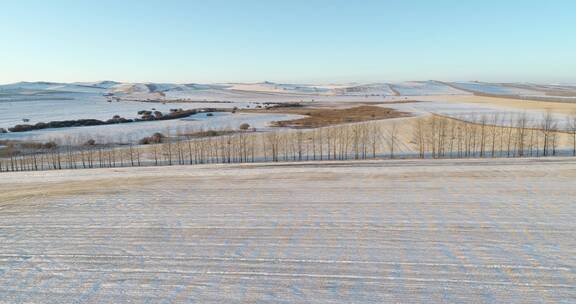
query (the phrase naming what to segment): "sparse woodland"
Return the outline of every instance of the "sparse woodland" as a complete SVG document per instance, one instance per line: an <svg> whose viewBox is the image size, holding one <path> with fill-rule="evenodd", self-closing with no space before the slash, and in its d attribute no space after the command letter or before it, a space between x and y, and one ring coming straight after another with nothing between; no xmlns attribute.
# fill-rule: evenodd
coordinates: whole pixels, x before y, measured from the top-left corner
<svg viewBox="0 0 576 304"><path fill-rule="evenodd" d="M529 121L525 113L514 116L484 115L471 118L467 121L433 115L428 117L394 119L341 125L314 129L280 130L272 132L257 132L246 127L241 130L195 130L191 132L168 132L151 136L144 144L119 144L103 143L102 139L79 139L67 138L57 142L35 145L23 151L12 151L10 146L4 149L0 164L0 171L23 171L89 168L110 168L114 167L228 163L366 159L383 158L486 158L505 157L539 157L563 155L576 155L576 115L572 116L561 131L552 113L548 113L537 122Z"/></svg>

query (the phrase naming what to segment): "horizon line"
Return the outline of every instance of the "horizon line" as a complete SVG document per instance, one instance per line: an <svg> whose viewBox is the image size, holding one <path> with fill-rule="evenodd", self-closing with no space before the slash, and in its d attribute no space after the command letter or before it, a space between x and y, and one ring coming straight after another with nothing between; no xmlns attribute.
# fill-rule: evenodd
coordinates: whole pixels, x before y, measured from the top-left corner
<svg viewBox="0 0 576 304"><path fill-rule="evenodd" d="M576 82L568 82L548 81L544 82L532 81L497 81L475 80L439 80L435 79L419 80L412 80L390 81L385 80L379 81L348 81L338 82L334 81L328 82L309 82L287 81L272 81L268 80L254 81L190 81L181 82L161 81L122 81L107 79L101 79L103 80L83 81L61 81L39 80L23 80L11 82L0 82L0 86L17 84L22 83L35 83L58 84L72 84L93 83L112 82L120 84L155 84L153 83L176 84L186 85L189 84L263 84L267 83L274 84L316 85L347 85L358 84L362 85L369 84L389 84L413 82L448 82L446 83L457 82L483 83L496 84L519 83L531 84L564 85L575 85Z"/></svg>

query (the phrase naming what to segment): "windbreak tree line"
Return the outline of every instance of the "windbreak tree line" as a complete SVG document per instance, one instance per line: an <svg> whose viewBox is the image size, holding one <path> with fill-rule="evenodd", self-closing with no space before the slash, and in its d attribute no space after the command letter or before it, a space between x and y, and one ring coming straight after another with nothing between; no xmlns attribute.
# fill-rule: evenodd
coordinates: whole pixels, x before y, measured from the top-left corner
<svg viewBox="0 0 576 304"><path fill-rule="evenodd" d="M213 130L194 132L205 136L200 137L188 134L168 135L153 135L154 140L140 142L146 144L100 144L92 139L81 145L73 144L79 140L68 139L58 144L44 144L26 152L12 153L5 151L8 155L0 159L0 172L92 168L110 168L119 167L200 164L328 160L356 160L384 158L467 158L518 157L539 157L561 155L576 155L576 116L571 117L560 130L558 121L550 112L537 121L531 121L526 114L511 116L497 114L472 116L462 119L433 115L428 117L401 121L374 121L313 129L279 130L272 132L256 132L252 130Z"/></svg>

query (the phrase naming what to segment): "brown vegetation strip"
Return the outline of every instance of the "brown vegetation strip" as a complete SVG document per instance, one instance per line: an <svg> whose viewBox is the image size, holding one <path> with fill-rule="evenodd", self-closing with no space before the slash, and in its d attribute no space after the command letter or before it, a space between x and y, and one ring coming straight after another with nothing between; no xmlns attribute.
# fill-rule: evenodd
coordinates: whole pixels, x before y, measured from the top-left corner
<svg viewBox="0 0 576 304"><path fill-rule="evenodd" d="M303 128L315 128L341 124L388 119L393 118L406 117L411 116L407 113L398 111L393 109L375 106L364 106L341 109L317 108L295 107L274 107L266 109L250 110L248 112L267 113L275 113L305 115L309 117L291 120L273 122L272 125L278 127Z"/></svg>

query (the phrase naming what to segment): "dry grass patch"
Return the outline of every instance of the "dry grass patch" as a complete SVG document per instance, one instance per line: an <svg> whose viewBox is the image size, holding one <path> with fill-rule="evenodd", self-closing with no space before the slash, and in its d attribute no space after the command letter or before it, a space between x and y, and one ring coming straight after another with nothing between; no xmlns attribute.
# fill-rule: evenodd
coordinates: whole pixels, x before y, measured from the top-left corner
<svg viewBox="0 0 576 304"><path fill-rule="evenodd" d="M278 127L303 128L315 128L342 124L387 119L411 116L409 113L401 112L393 109L376 106L363 105L355 107L342 109L316 108L298 107L273 107L265 109L251 110L251 112L266 113L276 113L304 115L308 117L298 119L272 122L272 125Z"/></svg>

